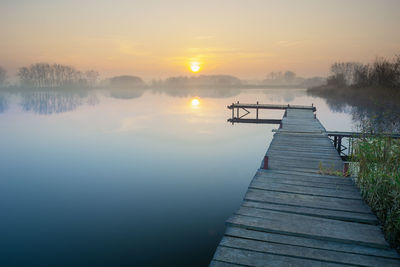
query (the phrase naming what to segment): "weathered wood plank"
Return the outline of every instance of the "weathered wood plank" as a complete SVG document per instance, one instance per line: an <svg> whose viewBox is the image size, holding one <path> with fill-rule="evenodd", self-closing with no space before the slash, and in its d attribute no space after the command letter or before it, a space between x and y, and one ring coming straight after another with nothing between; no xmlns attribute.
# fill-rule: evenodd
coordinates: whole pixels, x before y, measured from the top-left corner
<svg viewBox="0 0 400 267"><path fill-rule="evenodd" d="M266 191L254 189L249 189L245 195L245 200L260 202L270 203L303 207L315 208L342 211L346 211L362 213L371 213L370 209L362 200L341 199L328 197L314 196L287 193L271 191L266 192Z"/></svg>
<svg viewBox="0 0 400 267"><path fill-rule="evenodd" d="M283 145L273 144L271 142L269 149L270 150L286 151L299 152L313 152L318 153L337 154L337 152L336 150L332 150L332 148L313 147L305 146L294 146L292 147L287 145Z"/></svg>
<svg viewBox="0 0 400 267"><path fill-rule="evenodd" d="M282 192L298 194L302 194L306 195L317 196L331 197L349 199L362 199L361 195L357 192L348 191L344 191L336 189L317 188L313 188L301 186L273 183L264 182L264 181L253 180L248 188L263 190Z"/></svg>
<svg viewBox="0 0 400 267"><path fill-rule="evenodd" d="M322 209L303 207L292 206L279 204L269 203L264 203L249 201L245 200L242 204L243 207L249 207L263 209L292 213L317 217L347 221L358 222L377 225L378 223L377 217L372 214L359 213L355 212L341 211Z"/></svg>
<svg viewBox="0 0 400 267"><path fill-rule="evenodd" d="M313 266L340 266L336 264L318 261L284 256L277 255L265 253L256 252L248 250L236 249L223 246L219 246L216 251L214 257L215 260L231 263L239 264L247 266L290 266L306 267Z"/></svg>
<svg viewBox="0 0 400 267"><path fill-rule="evenodd" d="M258 252L271 253L279 255L291 256L296 257L314 260L319 260L333 263L346 264L350 264L366 266L375 266L379 265L386 266L398 266L399 261L394 259L385 259L374 257L375 256L356 255L349 253L338 252L312 248L308 248L295 246L264 242L231 237L226 236L221 242L222 245L229 247L241 249L245 248L254 251Z"/></svg>
<svg viewBox="0 0 400 267"><path fill-rule="evenodd" d="M294 160L307 157L308 159L315 160L323 159L324 160L341 160L340 156L337 153L333 154L328 154L321 152L302 152L284 151L276 149L269 149L266 155L272 157L285 157L286 159L290 159Z"/></svg>
<svg viewBox="0 0 400 267"><path fill-rule="evenodd" d="M316 239L327 240L355 244L388 249L389 247L378 226L327 219L295 214L289 214L281 212L257 209L253 208L241 207L234 216L228 219L227 224L266 232L278 233L305 237Z"/></svg>
<svg viewBox="0 0 400 267"><path fill-rule="evenodd" d="M341 190L348 191L355 193L359 192L353 184L341 183L333 181L329 181L327 182L318 180L314 181L311 181L306 178L299 177L295 178L288 176L283 175L281 176L277 175L273 176L269 176L259 175L257 173L253 179L259 181L279 184L294 185L312 188L321 188Z"/></svg>
<svg viewBox="0 0 400 267"><path fill-rule="evenodd" d="M245 249L257 252L268 253L285 256L289 256L313 260L319 260L324 262L328 262L342 264L349 264L367 266L375 266L379 265L386 266L399 266L400 262L394 259L387 259L370 256L325 250L312 248L302 247L284 244L280 244L241 238L226 236L221 240L221 245L224 246L239 249Z"/></svg>
<svg viewBox="0 0 400 267"><path fill-rule="evenodd" d="M231 263L221 262L223 261L212 260L209 266L212 267L232 267L243 266L247 266L245 265L240 265Z"/></svg>
<svg viewBox="0 0 400 267"><path fill-rule="evenodd" d="M271 170L259 169L258 171L266 174L267 176L269 173L274 174L288 174L288 175L297 177L302 176L313 178L322 178L322 179L326 178L326 180L332 180L339 181L337 180L347 181L351 181L351 178L347 177L331 175L316 173L301 173L296 171L284 170Z"/></svg>
<svg viewBox="0 0 400 267"><path fill-rule="evenodd" d="M225 235L230 236L262 241L281 244L287 244L296 246L313 248L322 249L330 251L344 252L351 253L357 255L368 255L387 258L400 260L400 256L393 250L389 250L344 243L322 240L286 235L256 231L236 227L230 226L226 229Z"/></svg>

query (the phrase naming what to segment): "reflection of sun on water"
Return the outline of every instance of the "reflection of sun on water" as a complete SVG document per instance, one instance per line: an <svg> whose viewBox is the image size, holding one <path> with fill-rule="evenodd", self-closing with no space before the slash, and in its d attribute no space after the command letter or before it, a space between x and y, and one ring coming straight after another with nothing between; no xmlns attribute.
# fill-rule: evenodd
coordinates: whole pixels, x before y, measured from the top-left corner
<svg viewBox="0 0 400 267"><path fill-rule="evenodd" d="M198 107L200 103L200 101L196 98L194 99L192 99L191 103L193 107Z"/></svg>

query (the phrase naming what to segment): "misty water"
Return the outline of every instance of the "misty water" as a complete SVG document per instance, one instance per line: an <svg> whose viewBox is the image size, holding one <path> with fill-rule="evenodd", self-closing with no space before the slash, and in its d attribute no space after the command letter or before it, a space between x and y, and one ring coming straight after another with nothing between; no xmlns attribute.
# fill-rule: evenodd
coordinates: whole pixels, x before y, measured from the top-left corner
<svg viewBox="0 0 400 267"><path fill-rule="evenodd" d="M324 99L308 96L305 89L293 89L201 90L195 91L175 90L163 91L141 90L100 90L86 91L28 91L14 93L9 91L0 93L0 212L0 266L22 265L35 266L90 266L157 265L204 266L208 264L224 231L224 222L239 206L249 183L258 168L270 142L276 125L230 124L226 121L232 114L225 106L235 102L312 105L317 106L317 116L327 130L353 130L352 116L344 108L339 112L332 111ZM265 118L282 118L282 111L262 111L259 116ZM191 105L194 98L199 99L200 105Z"/></svg>

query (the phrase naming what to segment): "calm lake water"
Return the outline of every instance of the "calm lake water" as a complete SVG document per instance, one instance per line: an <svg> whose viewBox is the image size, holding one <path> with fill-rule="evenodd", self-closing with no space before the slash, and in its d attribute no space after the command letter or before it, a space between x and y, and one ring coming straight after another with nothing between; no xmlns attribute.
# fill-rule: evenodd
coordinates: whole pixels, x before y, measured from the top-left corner
<svg viewBox="0 0 400 267"><path fill-rule="evenodd" d="M318 117L327 130L352 130L352 119L348 113L332 112L323 99L309 97L304 89L260 89L236 90L207 90L184 92L178 90L165 92L141 91L100 90L77 92L50 92L0 93L0 266L24 265L31 266L135 266L153 265L168 266L207 266L224 231L224 222L239 206L249 183L260 164L270 142L275 125L230 124L226 121L232 113L225 107L235 101L283 104L316 105ZM259 114L265 118L281 118L282 111L266 111ZM201 103L194 107L191 100L196 97Z"/></svg>

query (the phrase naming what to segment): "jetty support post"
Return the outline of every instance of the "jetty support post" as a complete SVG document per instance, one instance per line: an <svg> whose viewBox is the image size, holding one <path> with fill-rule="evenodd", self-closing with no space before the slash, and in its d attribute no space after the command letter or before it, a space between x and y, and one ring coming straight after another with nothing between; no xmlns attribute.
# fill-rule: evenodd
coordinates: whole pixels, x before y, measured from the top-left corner
<svg viewBox="0 0 400 267"><path fill-rule="evenodd" d="M239 118L239 107L237 107L237 118ZM237 104L239 104L239 101L237 101Z"/></svg>
<svg viewBox="0 0 400 267"><path fill-rule="evenodd" d="M258 120L259 109L258 106L259 102L257 101L256 115L256 120Z"/></svg>
<svg viewBox="0 0 400 267"><path fill-rule="evenodd" d="M349 176L349 162L344 162L343 169L343 174L345 177Z"/></svg>
<svg viewBox="0 0 400 267"><path fill-rule="evenodd" d="M268 169L268 156L264 156L263 167L263 169Z"/></svg>
<svg viewBox="0 0 400 267"><path fill-rule="evenodd" d="M342 148L341 150L342 142L342 136L339 136L338 138L337 149L338 152L340 156L341 154Z"/></svg>

